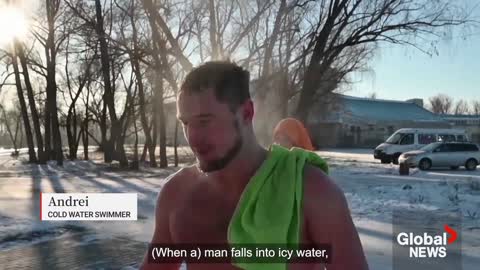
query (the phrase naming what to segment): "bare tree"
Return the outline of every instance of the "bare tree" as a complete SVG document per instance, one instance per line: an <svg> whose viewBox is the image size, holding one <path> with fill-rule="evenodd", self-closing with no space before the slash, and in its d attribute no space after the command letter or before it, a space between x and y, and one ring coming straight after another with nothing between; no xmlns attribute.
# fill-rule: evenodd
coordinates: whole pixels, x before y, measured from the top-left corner
<svg viewBox="0 0 480 270"><path fill-rule="evenodd" d="M470 112L475 115L479 116L480 114L480 101L476 100L472 101Z"/></svg>
<svg viewBox="0 0 480 270"><path fill-rule="evenodd" d="M467 102L465 100L461 99L460 100L459 99L455 105L454 112L455 115L465 115L470 113L470 109Z"/></svg>
<svg viewBox="0 0 480 270"><path fill-rule="evenodd" d="M186 55L184 54L183 50L178 41L175 37L167 23L163 17L158 11L152 0L143 0L143 5L148 16L149 16L150 24L153 33L155 32L159 33L163 32L163 33L171 47L171 52L177 59L184 70L188 72L192 69L193 65Z"/></svg>
<svg viewBox="0 0 480 270"><path fill-rule="evenodd" d="M29 153L29 162L36 162L37 160L34 145L32 130L30 125L30 121L27 107L24 96L20 73L15 47L13 50L13 55L11 55L13 70L14 68L15 87L16 85L17 94L20 105L20 109L22 114L22 119L24 124L24 128L26 136ZM18 41L14 41L14 45L15 43Z"/></svg>
<svg viewBox="0 0 480 270"><path fill-rule="evenodd" d="M145 145L149 153L150 167L157 167L155 152L156 144L152 137L152 129L150 128L149 121L147 114L146 88L144 82L143 70L141 66L142 56L142 51L140 47L140 39L136 22L138 18L134 1L130 1L127 8L124 8L115 1L116 4L129 19L131 30L132 47L129 54L132 69L135 75L136 84L138 88L139 107L141 124L146 138ZM154 133L157 126L154 120L152 125ZM125 36L125 34L122 30L122 35ZM135 133L136 138L137 140L137 133ZM136 132L137 132L136 125L135 127ZM155 116L155 114L151 117Z"/></svg>
<svg viewBox="0 0 480 270"><path fill-rule="evenodd" d="M3 102L0 105L0 121L6 129L9 136L14 149L13 155L16 156L20 153L18 151L20 144L18 136L22 131L21 128L21 120L22 116L20 108L16 106L12 109L8 110L4 109Z"/></svg>
<svg viewBox="0 0 480 270"><path fill-rule="evenodd" d="M96 0L94 7L94 15L92 19L88 11L89 7L80 2L73 4L69 1L64 1L68 6L84 23L87 28L95 31L98 40L100 52L101 73L103 80L103 86L104 90L103 99L103 107L101 111L100 120L100 125L102 133L102 148L104 152L104 158L105 162L110 162L114 159L119 160L121 167L128 167L128 162L123 144L122 131L123 122L124 118L117 116L114 98L115 82L119 75L115 70L125 64L121 62L115 67L115 60L121 60L113 58L107 40L109 36L106 31L105 14L104 14L101 1ZM106 135L107 129L107 110L111 126L110 131L110 137L107 141ZM115 15L110 14L111 21ZM110 31L113 25L110 21Z"/></svg>
<svg viewBox="0 0 480 270"><path fill-rule="evenodd" d="M373 99L377 99L377 93L376 92L372 92L368 94L367 97L368 98Z"/></svg>
<svg viewBox="0 0 480 270"><path fill-rule="evenodd" d="M221 58L220 55L220 44L218 32L217 21L217 15L215 7L215 1L213 0L209 0L208 2L208 6L210 22L210 26L209 30L210 36L211 52L211 56L213 60L217 60Z"/></svg>
<svg viewBox="0 0 480 270"><path fill-rule="evenodd" d="M56 154L57 160L61 160L62 149L58 113L65 124L71 158L75 158L80 139L85 147L84 158L88 158L89 138L103 148L105 161L119 160L122 167L128 167L129 161L125 150L126 144L146 145L142 157L149 154L150 166L156 166L156 144L160 146L160 167L167 167L166 124L165 98L177 94L180 82L197 61L229 59L250 70L255 86L254 98L266 123L272 122L293 112L300 120L305 120L316 101L329 102L330 93L339 91L348 80L348 73L363 70L380 41L414 46L429 53L427 49L417 45L417 39L435 37L447 32L448 27L462 24L468 21L454 3L446 0L432 2L425 0L333 0L329 1L293 0L198 1L188 0L175 1L131 0L89 1L45 0L33 31L34 45L27 42L17 44L13 59L20 60L13 72L5 77L15 78L19 99L26 94L28 99L20 108L25 124L33 123L33 132L25 127L25 133L30 149L37 143L39 160L43 151ZM441 101L440 111L452 112L453 104L448 99ZM270 126L261 124L267 139L271 137ZM136 167L139 154L135 148L132 166ZM178 122L176 122L174 144L177 145ZM64 102L55 100L63 94ZM34 132L37 140L29 142ZM465 111L463 103L457 111Z"/></svg>
<svg viewBox="0 0 480 270"><path fill-rule="evenodd" d="M63 157L62 142L60 132L60 126L58 116L59 111L57 101L57 71L56 69L58 60L57 57L63 43L69 34L66 28L68 29L70 17L64 15L64 8L61 0L45 0L44 5L44 13L39 14L39 21L33 34L44 50L45 66L38 62L37 65L42 69L46 82L46 98L44 118L45 128L45 136L44 140L46 156L56 159L58 165L63 165Z"/></svg>
<svg viewBox="0 0 480 270"><path fill-rule="evenodd" d="M91 138L100 148L102 144L92 133L96 128L100 127L101 109L100 110L101 105L100 104L102 100L100 91L93 86L97 84L96 78L97 74L92 71L91 78L87 82L85 86L85 91L82 91L82 97L84 112L85 115L82 122L82 139L84 150L84 159L87 160L89 159L88 146L89 148L89 138ZM94 123L90 129L90 122ZM92 70L95 65L96 61L92 65Z"/></svg>
<svg viewBox="0 0 480 270"><path fill-rule="evenodd" d="M340 0L336 1L321 1L309 2L305 6L312 11L311 18L318 18L312 25L313 29L311 37L306 44L306 56L308 60L299 101L296 111L296 116L305 122L313 102L311 98L317 90L319 84L328 69L333 68L341 70L337 65L337 59L341 58L343 54L348 54L351 49L361 48L368 51L370 47L374 46L380 42L414 46L424 51L428 52L427 48L422 48L416 41L422 39L441 36L449 26L458 26L468 22L468 14L461 9L451 1L439 1L381 0L365 1ZM352 69L347 65L346 70Z"/></svg>
<svg viewBox="0 0 480 270"><path fill-rule="evenodd" d="M90 132L89 131L89 122L91 121L89 109L90 109L90 104L89 104L91 93L91 87L92 80L87 81L86 90L86 95L84 101L85 116L82 123L82 140L84 151L84 160L88 160L89 158L89 136L92 136ZM100 144L97 140L97 144L100 145Z"/></svg>
<svg viewBox="0 0 480 270"><path fill-rule="evenodd" d="M77 102L85 87L91 80L91 67L94 61L97 52L90 53L87 51L78 59L76 64L79 68L77 76L72 77L70 69L73 65L70 61L70 38L67 39L64 57L65 63L65 71L66 83L70 100L66 117L66 128L69 151L69 156L70 160L75 160L77 157L77 153L79 142L85 127L82 124L81 116L77 112ZM80 125L80 132L76 131Z"/></svg>
<svg viewBox="0 0 480 270"><path fill-rule="evenodd" d="M131 168L135 170L137 170L139 169L139 165L138 148L138 131L136 121L137 121L135 116L134 114L130 117L134 118L132 120L134 127L135 140L134 145L134 154L133 161L131 164ZM135 112L133 111L135 110L131 110L131 113Z"/></svg>
<svg viewBox="0 0 480 270"><path fill-rule="evenodd" d="M173 54L179 61L179 63L184 70L187 71L191 69L193 65L184 55L176 39L172 39L173 35L160 14L156 10L153 4L150 0L144 0L143 3L148 18L152 36L152 50L153 66L156 74L154 81L154 98L156 110L154 113L158 115L159 130L160 163L160 167L168 167L166 148L166 120L163 97L165 92L163 80L165 79L173 90L174 94L178 92L177 80L174 74L172 65L169 61L168 56L167 42L170 44ZM162 31L166 37L162 39ZM157 74L164 74L163 78ZM175 130L175 132L175 138L177 135Z"/></svg>
<svg viewBox="0 0 480 270"><path fill-rule="evenodd" d="M23 46L19 41L15 45L15 49L19 58L21 64L24 81L27 92L28 102L29 106L36 138L37 143L38 163L42 164L46 163L47 157L45 154L43 147L44 147L43 142L42 134L41 132L39 115L34 97L34 92L32 84L30 79L29 68L27 62L28 61Z"/></svg>
<svg viewBox="0 0 480 270"><path fill-rule="evenodd" d="M434 96L429 99L430 106L430 110L434 113L439 114L448 114L452 113L453 99L449 96L443 94L439 94L435 96Z"/></svg>
<svg viewBox="0 0 480 270"><path fill-rule="evenodd" d="M117 138L120 133L120 123L117 118L116 111L114 104L114 95L112 87L111 73L111 62L104 25L104 20L102 6L100 0L95 0L95 13L96 18L95 29L99 42L102 70L104 90L104 108L108 110L110 118L111 124L110 140L104 145L105 161L108 162L112 161L115 149L115 143ZM128 166L126 158L122 158L122 167ZM124 151L121 156L125 156Z"/></svg>

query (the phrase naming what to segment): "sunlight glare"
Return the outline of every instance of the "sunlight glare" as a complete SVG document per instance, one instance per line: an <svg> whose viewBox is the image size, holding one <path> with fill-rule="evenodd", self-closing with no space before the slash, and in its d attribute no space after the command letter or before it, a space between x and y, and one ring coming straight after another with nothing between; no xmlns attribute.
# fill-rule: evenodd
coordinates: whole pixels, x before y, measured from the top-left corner
<svg viewBox="0 0 480 270"><path fill-rule="evenodd" d="M0 7L0 45L5 45L11 42L15 39L22 39L27 35L28 25L27 20L24 12L18 8L10 7Z"/></svg>

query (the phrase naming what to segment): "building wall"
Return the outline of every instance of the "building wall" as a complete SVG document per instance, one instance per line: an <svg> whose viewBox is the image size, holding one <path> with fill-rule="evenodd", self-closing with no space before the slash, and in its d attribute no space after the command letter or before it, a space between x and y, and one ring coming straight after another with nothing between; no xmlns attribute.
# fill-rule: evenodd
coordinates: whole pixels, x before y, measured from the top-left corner
<svg viewBox="0 0 480 270"><path fill-rule="evenodd" d="M454 120L456 119L447 118L454 128L463 129L465 129L471 141L476 143L480 143L480 119L478 118L474 118L466 120L464 119Z"/></svg>
<svg viewBox="0 0 480 270"><path fill-rule="evenodd" d="M392 125L384 126L386 125L362 124L344 124L340 126L340 138L337 145L339 147L364 147L369 148L374 147L383 142L397 129Z"/></svg>
<svg viewBox="0 0 480 270"><path fill-rule="evenodd" d="M455 125L454 128L461 129L465 129L466 132L471 142L480 143L480 126L471 126L469 125L465 126L459 125Z"/></svg>
<svg viewBox="0 0 480 270"><path fill-rule="evenodd" d="M341 134L341 124L337 123L319 123L306 126L309 132L313 143L316 148L320 148L337 147L338 145Z"/></svg>
<svg viewBox="0 0 480 270"><path fill-rule="evenodd" d="M447 123L441 123L397 122L383 122L372 124L352 121L350 122L341 124L339 123L320 123L308 126L312 137L312 141L320 148L325 147L350 147L373 148L383 142L397 130L401 128L450 128L451 126Z"/></svg>

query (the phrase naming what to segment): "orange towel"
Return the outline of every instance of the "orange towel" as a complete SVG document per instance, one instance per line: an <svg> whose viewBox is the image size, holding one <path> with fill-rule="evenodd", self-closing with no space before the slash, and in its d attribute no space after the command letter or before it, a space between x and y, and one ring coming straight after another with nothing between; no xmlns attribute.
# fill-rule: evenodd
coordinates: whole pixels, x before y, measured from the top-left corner
<svg viewBox="0 0 480 270"><path fill-rule="evenodd" d="M287 137L293 145L295 147L302 148L306 150L313 151L314 149L309 135L307 130L301 122L293 118L285 118L278 123L274 130L274 140L280 134L281 134Z"/></svg>

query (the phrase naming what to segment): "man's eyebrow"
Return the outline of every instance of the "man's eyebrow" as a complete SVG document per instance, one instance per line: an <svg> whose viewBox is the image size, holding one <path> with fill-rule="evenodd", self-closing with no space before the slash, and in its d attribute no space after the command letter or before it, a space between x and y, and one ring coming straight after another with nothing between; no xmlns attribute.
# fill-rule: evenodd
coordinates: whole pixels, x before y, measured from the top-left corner
<svg viewBox="0 0 480 270"><path fill-rule="evenodd" d="M203 119L208 118L212 118L214 115L210 113L201 113L203 114L198 114L191 117L192 118ZM187 120L182 117L178 115L177 114L177 119L183 123Z"/></svg>

